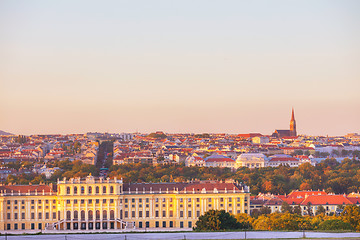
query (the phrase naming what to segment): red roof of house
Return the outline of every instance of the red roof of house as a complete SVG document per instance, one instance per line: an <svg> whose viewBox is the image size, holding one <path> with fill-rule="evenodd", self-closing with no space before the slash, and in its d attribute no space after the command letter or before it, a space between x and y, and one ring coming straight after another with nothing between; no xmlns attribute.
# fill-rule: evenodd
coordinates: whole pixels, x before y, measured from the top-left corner
<svg viewBox="0 0 360 240"><path fill-rule="evenodd" d="M307 205L308 201L309 202L313 205L336 205L349 204L353 204L352 202L342 195L310 195L312 196L308 196L301 204L302 205Z"/></svg>
<svg viewBox="0 0 360 240"><path fill-rule="evenodd" d="M352 204L360 204L360 198L356 197L347 197L348 200L352 202Z"/></svg>
<svg viewBox="0 0 360 240"><path fill-rule="evenodd" d="M315 195L326 195L328 194L324 191L301 191L295 190L297 191L293 191L286 197L291 198L305 198L306 196Z"/></svg>
<svg viewBox="0 0 360 240"><path fill-rule="evenodd" d="M0 191L2 192L7 191L5 192L10 193L12 190L14 193L18 193L20 190L20 193L24 193L33 192L38 191L36 192L41 192L44 190L45 193L47 193L51 191L51 187L47 185L7 185L5 186L0 186Z"/></svg>
<svg viewBox="0 0 360 240"><path fill-rule="evenodd" d="M268 161L271 162L290 162L288 161L298 162L299 160L295 158L285 157L276 157L272 158Z"/></svg>

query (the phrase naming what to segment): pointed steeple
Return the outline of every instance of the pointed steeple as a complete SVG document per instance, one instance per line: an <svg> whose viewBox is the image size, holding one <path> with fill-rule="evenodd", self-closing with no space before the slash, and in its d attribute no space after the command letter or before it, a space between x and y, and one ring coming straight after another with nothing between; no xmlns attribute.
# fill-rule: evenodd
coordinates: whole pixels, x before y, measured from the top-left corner
<svg viewBox="0 0 360 240"><path fill-rule="evenodd" d="M296 127L296 123L294 113L294 108L292 108L292 114L290 124L290 135L293 136L297 136Z"/></svg>

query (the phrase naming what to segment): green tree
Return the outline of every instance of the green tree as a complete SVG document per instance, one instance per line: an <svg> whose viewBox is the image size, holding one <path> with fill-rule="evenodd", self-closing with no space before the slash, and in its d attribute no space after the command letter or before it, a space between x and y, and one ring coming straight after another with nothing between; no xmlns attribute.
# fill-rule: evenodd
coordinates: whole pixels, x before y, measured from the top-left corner
<svg viewBox="0 0 360 240"><path fill-rule="evenodd" d="M326 212L325 208L321 205L319 205L316 211L315 215L325 214Z"/></svg>
<svg viewBox="0 0 360 240"><path fill-rule="evenodd" d="M291 213L293 212L293 208L285 201L283 201L281 207L281 212L284 213L288 212Z"/></svg>
<svg viewBox="0 0 360 240"><path fill-rule="evenodd" d="M352 230L352 226L347 222L345 222L339 219L329 219L324 221L319 224L319 230Z"/></svg>
<svg viewBox="0 0 360 240"><path fill-rule="evenodd" d="M205 214L199 217L198 221L196 222L196 226L193 230L200 231L228 230L233 229L241 229L243 226L238 222L237 221L235 217L229 213L223 210L210 210L206 212L205 213Z"/></svg>

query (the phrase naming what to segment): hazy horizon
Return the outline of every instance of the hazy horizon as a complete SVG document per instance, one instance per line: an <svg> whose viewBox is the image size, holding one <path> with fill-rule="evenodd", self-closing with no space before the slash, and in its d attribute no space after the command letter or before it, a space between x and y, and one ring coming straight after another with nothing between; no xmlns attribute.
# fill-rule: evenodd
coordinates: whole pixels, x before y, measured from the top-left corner
<svg viewBox="0 0 360 240"><path fill-rule="evenodd" d="M5 0L0 2L0 110L0 130L17 134L64 134L94 132L137 132L150 133L158 130L171 133L244 133L257 132L268 135L276 129L289 129L292 106L294 107L298 134L339 136L355 132L360 133L360 1L353 0L287 1L164 1L43 1L15 1Z"/></svg>

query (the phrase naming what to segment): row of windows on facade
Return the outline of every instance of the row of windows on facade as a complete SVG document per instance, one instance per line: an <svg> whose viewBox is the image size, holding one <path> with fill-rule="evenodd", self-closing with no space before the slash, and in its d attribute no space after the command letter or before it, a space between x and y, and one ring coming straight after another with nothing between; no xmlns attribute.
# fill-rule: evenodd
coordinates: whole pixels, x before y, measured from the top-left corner
<svg viewBox="0 0 360 240"><path fill-rule="evenodd" d="M29 202L24 200L19 201L21 200L13 200L13 202L15 205L21 203L21 204L25 204L25 202ZM40 199L36 201L39 203L37 204L40 204L44 202L41 200ZM51 200L49 201L50 200L45 200L45 202L44 200L45 204L49 204ZM7 200L7 204L10 205L12 201L11 200ZM31 204L35 204L35 200L30 200ZM52 203L55 204L56 204L56 200L52 200Z"/></svg>
<svg viewBox="0 0 360 240"><path fill-rule="evenodd" d="M89 186L86 194L93 194L93 190L91 186ZM86 187L82 186L80 188L80 194L85 194L85 188ZM95 187L95 192L96 194L100 194L100 187L98 186ZM102 194L106 194L107 192L107 188L108 187L104 186L102 188ZM76 185L74 188L73 186L73 194L78 194L78 189ZM67 187L66 190L66 194L69 195L71 194L71 187ZM110 194L114 193L114 187L112 186L110 186L110 190L109 192ZM120 194L122 189L122 188L120 185ZM60 187L59 189L59 194L60 192Z"/></svg>
<svg viewBox="0 0 360 240"><path fill-rule="evenodd" d="M84 230L86 229L86 225L88 224L88 227L91 231L94 227L93 223L80 223L80 229ZM138 227L141 228L149 228L151 223L147 220L143 226L143 222L138 222ZM14 231L19 229L19 224L14 222L13 227ZM79 228L79 224L77 223L73 223L73 229L78 230ZM187 221L187 227L191 229L193 225L191 221ZM12 230L11 226L13 225L9 223L5 225L7 230ZM175 227L173 221L169 221L169 227L171 228ZM162 221L162 227L165 228L167 227L167 221ZM179 225L180 228L184 228L184 222L180 220ZM35 228L35 223L31 223L30 225L30 229L34 230ZM40 231L43 227L43 223L38 223L38 228ZM160 223L161 222L157 221L155 223L155 227L158 228L160 227ZM100 223L95 223L95 229L100 229ZM102 225L103 225L103 229L107 229L107 222L103 222ZM114 222L110 222L110 226L109 224L110 229L114 229ZM21 229L26 229L26 227L25 223L21 223ZM67 229L71 229L71 223L67 223Z"/></svg>
<svg viewBox="0 0 360 240"><path fill-rule="evenodd" d="M90 210L87 212L87 216L86 218L86 213L83 209L80 213L80 219L83 220L87 219L88 220L92 220L94 219L94 215L92 210ZM66 219L69 220L78 220L79 218L79 212L75 210L74 212L73 210L73 216L70 214L72 213L71 211L67 211L66 214ZM102 219L104 220L108 219L107 210L103 210L102 213ZM96 220L100 220L101 219L100 212L101 211L97 210L95 212L95 218ZM115 216L114 210L110 210L110 215L109 215L111 220L114 220L114 216Z"/></svg>
<svg viewBox="0 0 360 240"><path fill-rule="evenodd" d="M14 218L13 219L17 220L19 216L20 216L22 220L26 219L25 217L25 213L21 213L21 215L17 213L13 213ZM50 213L48 212L45 213L45 218L43 219L48 220L50 219ZM38 214L38 218L36 219L42 220L43 216L42 212L39 212ZM52 219L56 219L56 212L52 212ZM7 213L7 218L8 220L12 219L11 217L11 213ZM30 216L31 219L35 219L35 213L31 213Z"/></svg>

